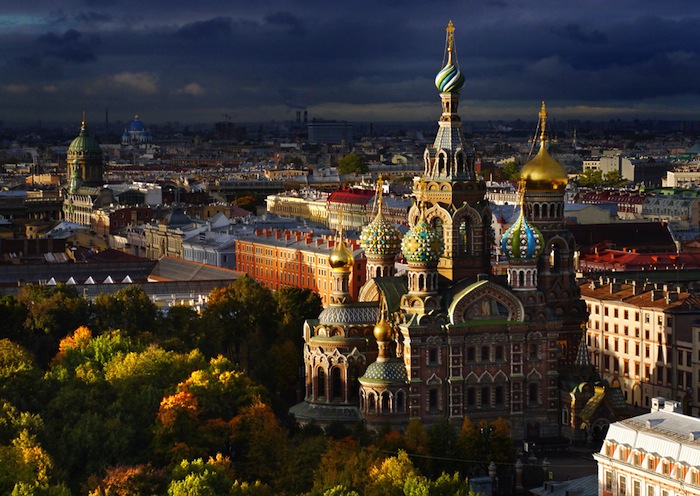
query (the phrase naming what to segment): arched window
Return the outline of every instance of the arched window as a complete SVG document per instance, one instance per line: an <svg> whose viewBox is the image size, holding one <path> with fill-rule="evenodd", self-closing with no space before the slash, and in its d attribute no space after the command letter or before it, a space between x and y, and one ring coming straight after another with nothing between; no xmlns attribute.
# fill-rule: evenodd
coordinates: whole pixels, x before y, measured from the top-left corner
<svg viewBox="0 0 700 496"><path fill-rule="evenodd" d="M371 413L375 412L376 409L375 396L372 392L368 396L368 407L367 411Z"/></svg>
<svg viewBox="0 0 700 496"><path fill-rule="evenodd" d="M320 398L325 397L325 373L323 369L319 367L317 375L317 385L318 397Z"/></svg>
<svg viewBox="0 0 700 496"><path fill-rule="evenodd" d="M332 394L331 399L334 400L342 400L342 386L341 371L340 367L334 367L331 371Z"/></svg>
<svg viewBox="0 0 700 496"><path fill-rule="evenodd" d="M405 411L405 401L404 392L400 391L396 393L395 400L395 411L399 413L401 413Z"/></svg>
<svg viewBox="0 0 700 496"><path fill-rule="evenodd" d="M429 410L432 411L436 411L438 408L438 390L436 389L430 389L429 392Z"/></svg>
<svg viewBox="0 0 700 496"><path fill-rule="evenodd" d="M459 252L465 254L469 253L468 246L468 227L467 220L463 218L460 220L459 227Z"/></svg>
<svg viewBox="0 0 700 496"><path fill-rule="evenodd" d="M382 393L381 398L381 409L382 413L389 413L391 412L390 407L390 397L389 393L385 391L385 392Z"/></svg>

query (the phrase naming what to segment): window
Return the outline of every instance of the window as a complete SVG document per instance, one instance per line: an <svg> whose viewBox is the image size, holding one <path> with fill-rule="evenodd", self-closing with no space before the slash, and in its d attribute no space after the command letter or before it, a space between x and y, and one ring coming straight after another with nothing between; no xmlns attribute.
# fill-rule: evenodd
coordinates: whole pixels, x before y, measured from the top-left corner
<svg viewBox="0 0 700 496"><path fill-rule="evenodd" d="M431 389L429 392L429 410L434 411L432 410L437 410L438 406L438 390L436 389Z"/></svg>
<svg viewBox="0 0 700 496"><path fill-rule="evenodd" d="M472 362L475 361L475 348L473 347L468 347L467 350L466 357L467 361L468 361Z"/></svg>
<svg viewBox="0 0 700 496"><path fill-rule="evenodd" d="M604 305L604 315L607 316L608 316L608 307L605 307Z"/></svg>
<svg viewBox="0 0 700 496"><path fill-rule="evenodd" d="M468 407L474 407L476 404L476 398L475 389L473 388L468 388L466 392L466 402Z"/></svg>
<svg viewBox="0 0 700 496"><path fill-rule="evenodd" d="M614 310L614 318L618 318L618 310L616 307Z"/></svg>
<svg viewBox="0 0 700 496"><path fill-rule="evenodd" d="M504 349L502 345L497 345L495 348L495 360L498 361L502 361L504 358Z"/></svg>
<svg viewBox="0 0 700 496"><path fill-rule="evenodd" d="M490 348L487 346L483 346L481 349L481 361L489 361L490 357Z"/></svg>
<svg viewBox="0 0 700 496"><path fill-rule="evenodd" d="M639 316L640 318L639 312L635 312L635 321L638 322L639 322Z"/></svg>
<svg viewBox="0 0 700 496"><path fill-rule="evenodd" d="M438 352L437 348L430 348L429 351L428 358L429 364L437 364L438 360Z"/></svg>
<svg viewBox="0 0 700 496"><path fill-rule="evenodd" d="M641 482L637 480L634 480L633 483L633 496L641 496Z"/></svg>
<svg viewBox="0 0 700 496"><path fill-rule="evenodd" d="M489 407L490 405L490 388L484 386L481 390L481 404L482 408L485 407Z"/></svg>
<svg viewBox="0 0 700 496"><path fill-rule="evenodd" d="M612 472L610 471L606 471L605 474L605 490L609 492L613 491L612 490Z"/></svg>
<svg viewBox="0 0 700 496"><path fill-rule="evenodd" d="M503 405L504 403L504 387L502 386L497 386L495 389L494 399L496 405Z"/></svg>
<svg viewBox="0 0 700 496"><path fill-rule="evenodd" d="M620 476L619 479L618 490L618 494L621 496L625 496L626 494L626 477L624 476Z"/></svg>

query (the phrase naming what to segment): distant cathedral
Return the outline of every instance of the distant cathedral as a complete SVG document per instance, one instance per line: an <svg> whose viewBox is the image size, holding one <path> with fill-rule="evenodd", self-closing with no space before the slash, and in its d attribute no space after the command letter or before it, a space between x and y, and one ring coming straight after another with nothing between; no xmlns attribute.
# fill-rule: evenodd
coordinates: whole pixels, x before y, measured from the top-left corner
<svg viewBox="0 0 700 496"><path fill-rule="evenodd" d="M416 418L428 425L446 418L459 425L467 415L473 420L504 418L509 422L514 439L555 438L567 430L562 408L569 408L568 390L561 390L578 381L569 377L586 368L583 381L595 376L588 361L581 325L588 319L574 275L574 240L564 223L564 200L567 172L547 151L547 112L543 102L539 116L539 153L522 168L520 186L521 214L503 236L501 248L507 259L507 277L492 275L493 234L485 184L474 172L475 151L463 136L458 106L464 79L457 62L452 22L447 27L445 58L435 81L443 105L435 142L425 150L423 175L414 179L413 194L415 201L408 214L410 230L403 236L383 217L381 191L379 187L377 217L362 230L361 243L367 258L367 281L356 303L349 298L348 283L354 259L340 239L330 261L334 284L333 300L317 318L304 324L305 400L290 409L300 423L365 422L371 429L387 425L400 429ZM409 266L406 274L395 275L395 260L400 250Z"/></svg>
<svg viewBox="0 0 700 496"><path fill-rule="evenodd" d="M67 162L67 184L63 191L63 218L67 221L87 226L91 225L93 212L97 209L116 203L112 190L104 187L104 177L103 152L97 141L87 133L85 120L83 118L79 135L72 141L67 150L66 156Z"/></svg>

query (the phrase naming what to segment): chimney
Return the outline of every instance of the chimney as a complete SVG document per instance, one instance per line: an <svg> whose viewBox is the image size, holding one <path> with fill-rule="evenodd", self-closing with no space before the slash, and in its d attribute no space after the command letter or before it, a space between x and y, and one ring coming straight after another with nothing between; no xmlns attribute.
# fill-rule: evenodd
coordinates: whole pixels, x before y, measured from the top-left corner
<svg viewBox="0 0 700 496"><path fill-rule="evenodd" d="M610 283L610 293L613 294L620 291L622 288L622 284L617 282L618 281L614 280Z"/></svg>
<svg viewBox="0 0 700 496"><path fill-rule="evenodd" d="M664 407L665 399L662 397L655 397L651 398L651 412L656 412L663 409Z"/></svg>
<svg viewBox="0 0 700 496"><path fill-rule="evenodd" d="M678 301L679 297L679 293L675 291L670 291L666 293L666 303L669 304L672 302L674 302Z"/></svg>
<svg viewBox="0 0 700 496"><path fill-rule="evenodd" d="M663 291L658 289L655 289L651 290L651 301L654 301L663 297L664 295Z"/></svg>
<svg viewBox="0 0 700 496"><path fill-rule="evenodd" d="M635 296L639 294L638 286L637 285L637 281L632 281L631 283L632 291L632 295Z"/></svg>
<svg viewBox="0 0 700 496"><path fill-rule="evenodd" d="M664 406L663 410L666 411L677 413L682 413L682 410L680 401L672 400L666 400Z"/></svg>
<svg viewBox="0 0 700 496"><path fill-rule="evenodd" d="M276 229L275 231L275 235L276 239L280 239L282 235L282 232L280 230Z"/></svg>

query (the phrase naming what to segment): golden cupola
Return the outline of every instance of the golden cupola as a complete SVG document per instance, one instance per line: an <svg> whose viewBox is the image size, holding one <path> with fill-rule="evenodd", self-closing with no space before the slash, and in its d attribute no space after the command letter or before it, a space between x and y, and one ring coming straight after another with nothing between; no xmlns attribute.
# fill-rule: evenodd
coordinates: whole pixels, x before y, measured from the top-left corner
<svg viewBox="0 0 700 496"><path fill-rule="evenodd" d="M540 148L536 156L531 160L525 164L521 170L521 177L525 182L527 191L563 191L568 181L567 173L559 162L552 158L547 149L546 143L547 141L545 133L547 114L544 100L539 114L541 131L540 138Z"/></svg>

